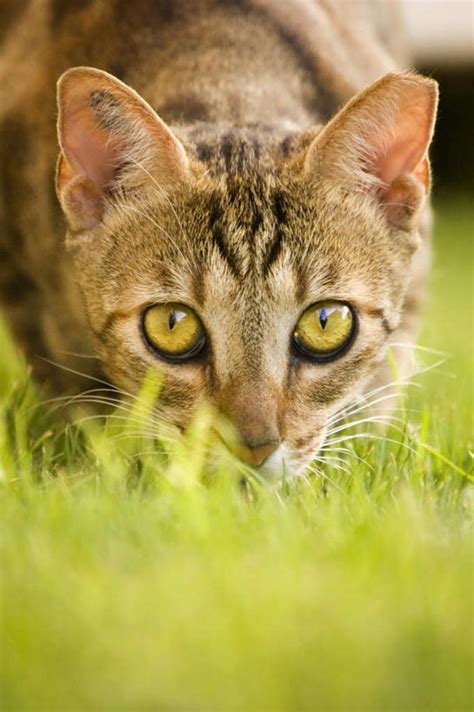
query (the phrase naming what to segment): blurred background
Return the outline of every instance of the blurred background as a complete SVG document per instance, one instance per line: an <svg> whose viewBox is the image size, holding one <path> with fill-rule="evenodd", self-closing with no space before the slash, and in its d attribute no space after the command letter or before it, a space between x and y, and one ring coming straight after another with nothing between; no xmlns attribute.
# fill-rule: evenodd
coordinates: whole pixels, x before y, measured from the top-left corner
<svg viewBox="0 0 474 712"><path fill-rule="evenodd" d="M440 82L441 101L435 141L432 153L435 197L442 197L455 191L469 193L474 189L474 131L474 2L470 0L401 0L401 10L408 37L408 43L416 68L423 73L431 76ZM386 0L376 0L382 3Z"/></svg>

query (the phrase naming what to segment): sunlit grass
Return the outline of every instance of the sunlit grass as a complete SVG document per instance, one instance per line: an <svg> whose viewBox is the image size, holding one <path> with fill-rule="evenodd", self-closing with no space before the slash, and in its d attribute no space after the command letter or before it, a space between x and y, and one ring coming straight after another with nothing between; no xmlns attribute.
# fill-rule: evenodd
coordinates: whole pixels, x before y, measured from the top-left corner
<svg viewBox="0 0 474 712"><path fill-rule="evenodd" d="M25 368L3 336L0 380L3 408L0 424L2 480L1 547L2 565L1 650L1 703L6 710L285 710L380 710L472 710L473 629L472 450L472 316L470 312L472 207L456 204L440 210L436 258L423 344L450 354L446 362L416 379L422 387L414 389L386 437L347 439L339 459L323 467L323 476L265 486L222 451L207 459L213 421L209 413L201 414L184 440L176 441L165 431L159 447L154 437L128 437L146 415L158 384L149 383L124 419L94 420L84 404L76 414L77 427L64 426L51 404L38 406L39 397L25 376ZM420 369L438 361L438 356L420 351Z"/></svg>

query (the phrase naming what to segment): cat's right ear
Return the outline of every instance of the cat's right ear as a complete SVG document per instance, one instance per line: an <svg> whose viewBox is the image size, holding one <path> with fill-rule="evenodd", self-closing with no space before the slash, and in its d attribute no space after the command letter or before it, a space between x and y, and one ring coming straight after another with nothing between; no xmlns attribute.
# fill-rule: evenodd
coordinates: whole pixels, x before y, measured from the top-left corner
<svg viewBox="0 0 474 712"><path fill-rule="evenodd" d="M155 189L166 191L186 178L188 174L188 159L182 144L146 102L132 89L106 72L94 68L78 67L66 71L58 81L58 134L60 153L56 181L57 194L71 229L77 231L92 229L101 221L107 197L119 188L139 188L147 179L153 181Z"/></svg>
<svg viewBox="0 0 474 712"><path fill-rule="evenodd" d="M351 190L373 194L383 206L390 223L406 228L414 221L430 187L430 172L427 154L433 134L438 94L436 82L423 76L406 74L387 74L351 100L326 126L314 140L308 150L305 160L305 168L308 173L325 176L345 185Z"/></svg>

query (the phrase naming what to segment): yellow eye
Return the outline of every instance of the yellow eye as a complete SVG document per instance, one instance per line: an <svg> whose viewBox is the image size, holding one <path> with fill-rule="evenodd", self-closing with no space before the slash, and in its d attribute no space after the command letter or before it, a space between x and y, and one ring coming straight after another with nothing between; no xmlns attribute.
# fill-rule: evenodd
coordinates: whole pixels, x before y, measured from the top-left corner
<svg viewBox="0 0 474 712"><path fill-rule="evenodd" d="M143 331L146 339L150 346L161 355L173 359L185 359L196 355L204 346L206 339L204 328L199 318L192 309L182 304L177 303L155 304L147 308L143 316Z"/></svg>
<svg viewBox="0 0 474 712"><path fill-rule="evenodd" d="M308 308L299 319L294 334L294 341L298 349L305 355L318 360L327 360L340 354L350 343L354 333L355 319L352 309L345 303L334 301L326 301L316 303Z"/></svg>

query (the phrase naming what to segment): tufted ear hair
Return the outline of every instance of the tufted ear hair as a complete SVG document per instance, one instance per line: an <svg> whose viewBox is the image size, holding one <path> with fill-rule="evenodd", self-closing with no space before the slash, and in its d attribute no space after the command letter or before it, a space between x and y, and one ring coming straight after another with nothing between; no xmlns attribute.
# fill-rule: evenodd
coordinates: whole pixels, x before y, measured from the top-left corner
<svg viewBox="0 0 474 712"><path fill-rule="evenodd" d="M391 73L384 76L354 98L327 124L310 145L305 158L305 170L309 173L317 173L343 183L354 190L370 192L376 195L385 206L389 220L395 224L405 221L407 210L411 215L421 206L430 187L430 170L427 154L433 133L438 97L437 84L434 80L413 74L399 74Z"/></svg>
<svg viewBox="0 0 474 712"><path fill-rule="evenodd" d="M107 196L120 188L137 188L148 179L153 180L156 188L165 190L186 178L188 170L188 158L182 145L167 126L152 109L136 92L106 72L94 68L78 67L66 71L58 81L58 134L60 153L56 181L57 194L71 229L75 231L91 229L101 221Z"/></svg>

